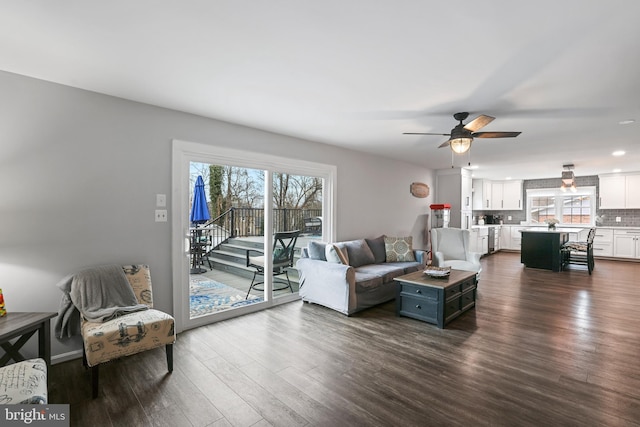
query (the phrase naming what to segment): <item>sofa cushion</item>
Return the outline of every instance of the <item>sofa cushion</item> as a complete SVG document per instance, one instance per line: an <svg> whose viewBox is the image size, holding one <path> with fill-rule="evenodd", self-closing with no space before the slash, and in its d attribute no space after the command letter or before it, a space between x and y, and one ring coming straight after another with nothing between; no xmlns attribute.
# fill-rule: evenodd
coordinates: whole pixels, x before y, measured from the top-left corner
<svg viewBox="0 0 640 427"><path fill-rule="evenodd" d="M405 274L405 268L404 263L384 263L380 264L372 264L363 266L356 268L356 273L360 273L365 274L374 275L382 278L383 282L386 283L392 282L394 278Z"/></svg>
<svg viewBox="0 0 640 427"><path fill-rule="evenodd" d="M384 265L388 265L402 270L405 272L402 274L406 274L423 269L424 269L425 266L421 264L422 263L415 261L417 262L401 262L387 263Z"/></svg>
<svg viewBox="0 0 640 427"><path fill-rule="evenodd" d="M358 239L360 240L355 240L343 242L339 243L346 249L348 257L349 265L356 267L375 263L375 258L373 253L368 245L364 239Z"/></svg>
<svg viewBox="0 0 640 427"><path fill-rule="evenodd" d="M385 246L384 235L381 235L380 237L372 239L364 239L369 246L371 250L374 255L374 263L378 264L386 262L386 251Z"/></svg>
<svg viewBox="0 0 640 427"><path fill-rule="evenodd" d="M323 242L309 241L308 246L308 257L311 259L318 260L327 261L325 252L327 244Z"/></svg>
<svg viewBox="0 0 640 427"><path fill-rule="evenodd" d="M383 285L383 278L378 275L355 271L355 287L356 293L366 291L370 291Z"/></svg>
<svg viewBox="0 0 640 427"><path fill-rule="evenodd" d="M325 250L325 255L327 262L335 263L339 263L347 265L350 263L346 254L346 250L344 251L337 246L339 245L333 244L327 244Z"/></svg>
<svg viewBox="0 0 640 427"><path fill-rule="evenodd" d="M384 237L384 238L385 243L386 257L386 262L411 261L415 261L412 245L412 236L402 237Z"/></svg>

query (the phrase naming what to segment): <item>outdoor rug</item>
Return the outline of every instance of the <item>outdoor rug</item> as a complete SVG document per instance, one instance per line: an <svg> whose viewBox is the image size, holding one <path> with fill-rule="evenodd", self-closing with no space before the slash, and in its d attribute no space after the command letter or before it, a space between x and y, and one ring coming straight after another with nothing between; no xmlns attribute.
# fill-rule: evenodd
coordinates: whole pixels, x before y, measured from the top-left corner
<svg viewBox="0 0 640 427"><path fill-rule="evenodd" d="M246 293L221 283L209 279L201 278L190 278L190 318L193 318L255 303L264 301L262 297L251 295L245 300Z"/></svg>

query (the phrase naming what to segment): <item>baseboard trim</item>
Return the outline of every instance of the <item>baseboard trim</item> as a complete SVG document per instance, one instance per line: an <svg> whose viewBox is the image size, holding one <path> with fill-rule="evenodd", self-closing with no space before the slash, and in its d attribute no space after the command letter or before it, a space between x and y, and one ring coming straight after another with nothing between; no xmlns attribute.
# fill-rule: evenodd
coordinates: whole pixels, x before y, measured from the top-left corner
<svg viewBox="0 0 640 427"><path fill-rule="evenodd" d="M82 358L82 349L81 349L69 352L58 355L52 356L51 362L53 366L54 365L57 364L80 358Z"/></svg>

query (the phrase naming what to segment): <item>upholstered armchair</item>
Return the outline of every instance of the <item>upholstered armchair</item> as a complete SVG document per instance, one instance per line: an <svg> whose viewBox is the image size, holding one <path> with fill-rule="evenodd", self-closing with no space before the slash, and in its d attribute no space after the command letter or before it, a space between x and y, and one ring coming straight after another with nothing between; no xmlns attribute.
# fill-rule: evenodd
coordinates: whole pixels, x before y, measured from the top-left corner
<svg viewBox="0 0 640 427"><path fill-rule="evenodd" d="M81 333L83 341L83 364L92 370L92 394L94 399L98 396L99 365L112 360L160 347L165 345L167 362L169 372L173 371L173 355L172 346L176 339L174 323L174 318L168 314L153 308L152 288L149 268L145 265L130 265L122 267L125 276L135 295L138 304L148 306L143 310L130 312L103 322L86 320L85 316L81 316Z"/></svg>
<svg viewBox="0 0 640 427"><path fill-rule="evenodd" d="M431 231L431 237L432 261L435 266L442 267L450 267L458 270L473 271L479 273L481 270L480 258L481 254L469 251L469 242L470 234L468 230L453 228L433 228Z"/></svg>
<svg viewBox="0 0 640 427"><path fill-rule="evenodd" d="M47 404L47 366L44 360L40 358L35 358L14 363L6 366L0 367L0 405L13 404Z"/></svg>

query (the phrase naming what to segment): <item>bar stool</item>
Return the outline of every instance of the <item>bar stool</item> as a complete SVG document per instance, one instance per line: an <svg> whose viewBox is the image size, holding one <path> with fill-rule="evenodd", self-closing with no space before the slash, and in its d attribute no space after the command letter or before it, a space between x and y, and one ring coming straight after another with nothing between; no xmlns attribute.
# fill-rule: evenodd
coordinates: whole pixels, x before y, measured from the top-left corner
<svg viewBox="0 0 640 427"><path fill-rule="evenodd" d="M586 265L590 276L594 268L593 246L593 242L595 235L596 228L591 228L588 235L586 242L580 242L570 241L565 243L562 247L562 270L565 270L566 265L571 264Z"/></svg>

